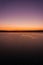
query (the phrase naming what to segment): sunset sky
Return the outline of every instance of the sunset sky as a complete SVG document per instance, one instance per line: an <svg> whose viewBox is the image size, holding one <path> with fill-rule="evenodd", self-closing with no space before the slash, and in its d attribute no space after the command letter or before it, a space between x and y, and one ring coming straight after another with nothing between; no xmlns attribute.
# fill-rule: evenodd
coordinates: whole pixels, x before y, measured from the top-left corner
<svg viewBox="0 0 43 65"><path fill-rule="evenodd" d="M43 30L43 0L0 0L0 30Z"/></svg>

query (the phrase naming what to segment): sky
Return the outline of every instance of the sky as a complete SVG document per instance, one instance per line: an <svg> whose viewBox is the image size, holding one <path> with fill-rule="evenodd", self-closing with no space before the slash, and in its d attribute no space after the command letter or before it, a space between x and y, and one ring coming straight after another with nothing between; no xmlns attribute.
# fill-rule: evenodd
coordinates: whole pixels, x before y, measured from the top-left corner
<svg viewBox="0 0 43 65"><path fill-rule="evenodd" d="M39 30L39 29L43 30L43 0L0 0L0 30Z"/></svg>

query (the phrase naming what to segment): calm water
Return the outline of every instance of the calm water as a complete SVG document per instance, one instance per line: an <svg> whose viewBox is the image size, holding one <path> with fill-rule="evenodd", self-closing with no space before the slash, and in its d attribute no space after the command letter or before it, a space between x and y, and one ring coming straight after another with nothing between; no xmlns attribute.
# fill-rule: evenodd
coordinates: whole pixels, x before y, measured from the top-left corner
<svg viewBox="0 0 43 65"><path fill-rule="evenodd" d="M11 60L15 60L16 62L21 62L21 63L24 62L25 63L26 62L26 63L29 62L29 63L42 63L42 59L43 59L43 33L0 33L0 57L1 57L1 60L4 60L7 59L11 61ZM10 60L10 59L12 59Z"/></svg>

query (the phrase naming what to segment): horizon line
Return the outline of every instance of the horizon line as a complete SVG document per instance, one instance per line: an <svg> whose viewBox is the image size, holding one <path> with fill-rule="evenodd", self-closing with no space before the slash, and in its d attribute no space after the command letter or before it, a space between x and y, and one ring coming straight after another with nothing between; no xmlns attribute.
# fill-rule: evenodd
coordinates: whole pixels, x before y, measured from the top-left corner
<svg viewBox="0 0 43 65"><path fill-rule="evenodd" d="M43 30L0 30L0 32L43 32Z"/></svg>

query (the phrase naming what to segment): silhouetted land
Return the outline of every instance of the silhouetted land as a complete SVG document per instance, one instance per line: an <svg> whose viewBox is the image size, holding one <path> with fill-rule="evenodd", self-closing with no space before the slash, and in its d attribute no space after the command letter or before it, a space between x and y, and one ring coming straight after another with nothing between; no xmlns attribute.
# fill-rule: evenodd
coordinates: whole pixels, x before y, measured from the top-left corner
<svg viewBox="0 0 43 65"><path fill-rule="evenodd" d="M9 30L11 31L5 30L0 30L0 32L43 32L43 30Z"/></svg>

